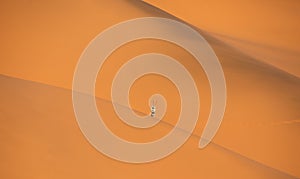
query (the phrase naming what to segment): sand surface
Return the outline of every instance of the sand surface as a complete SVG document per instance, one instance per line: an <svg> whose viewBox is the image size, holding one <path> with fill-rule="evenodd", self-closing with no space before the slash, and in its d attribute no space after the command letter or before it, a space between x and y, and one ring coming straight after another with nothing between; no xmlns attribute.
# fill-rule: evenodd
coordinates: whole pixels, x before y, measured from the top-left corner
<svg viewBox="0 0 300 179"><path fill-rule="evenodd" d="M171 3L167 1L151 0L145 0L145 1L170 13L175 16L180 18L194 25L211 33L216 37L237 48L243 52L258 59L277 67L299 77L300 75L299 69L300 65L299 59L300 51L300 37L298 33L300 30L300 25L297 20L300 18L300 2L295 0L285 0L287 1L273 0L262 1L256 0L246 0L242 1L234 0L213 0L209 1L199 0L191 0L185 1L175 0Z"/></svg>
<svg viewBox="0 0 300 179"><path fill-rule="evenodd" d="M210 145L202 151L196 147L205 125L210 108L210 88L202 68L187 51L171 43L154 40L141 40L129 43L116 50L107 60L98 76L96 87L97 105L109 128L120 137L137 142L143 142L157 139L169 132L176 123L180 106L177 88L168 80L158 75L148 75L138 80L131 89L130 100L132 107L139 112L147 114L149 110L147 104L149 95L157 92L163 94L170 105L162 122L150 129L140 130L127 126L119 120L113 110L110 95L110 87L113 77L120 66L130 59L140 54L154 52L166 54L176 59L186 67L195 79L201 99L201 105L199 121L190 139L176 152L164 159L147 164L137 165L118 162L105 156L94 149L83 136L76 122L72 106L71 86L74 69L80 55L90 40L106 28L127 19L150 16L166 17L176 19L176 17L143 2L137 1L112 0L108 1L71 2L5 1L0 2L1 13L0 20L3 27L0 30L1 38L5 43L1 43L0 66L0 100L0 138L1 144L0 177L5 178L96 178L103 177L110 178L121 177L136 178L147 177L180 178L184 177L199 178L289 178L300 177L300 143L298 139L300 134L300 87L299 70L290 66L279 66L285 62L278 63L261 60L261 54L267 54L266 50L260 53L252 47L252 43L235 36L228 38L237 31L231 30L228 36L220 36L192 21L188 21L203 35L215 51L222 65L226 78L228 97L226 112L220 129ZM248 36L255 43L261 44L267 39ZM255 50L250 53L245 51L241 44ZM285 50L280 59L292 55ZM293 45L284 47L297 51L297 47ZM295 65L300 64L295 57Z"/></svg>

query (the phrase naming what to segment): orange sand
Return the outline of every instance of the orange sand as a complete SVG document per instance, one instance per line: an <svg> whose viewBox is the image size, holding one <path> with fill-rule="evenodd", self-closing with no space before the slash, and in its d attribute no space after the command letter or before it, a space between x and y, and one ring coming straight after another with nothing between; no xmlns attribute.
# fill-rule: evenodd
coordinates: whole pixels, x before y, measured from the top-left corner
<svg viewBox="0 0 300 179"><path fill-rule="evenodd" d="M175 18L156 8L139 1L111 0L113 1L67 2L28 2L0 1L1 12L0 21L3 26L0 30L1 38L5 43L1 43L0 82L1 86L0 91L0 139L1 143L0 178L114 178L118 177L139 178L183 178L287 178L300 177L300 143L298 139L300 132L300 114L298 109L300 105L300 82L299 78L243 53L239 49L231 47L207 32L200 31L214 49L223 67L227 83L228 95L227 108L221 128L210 145L201 151L197 145L208 115L210 102L210 95L208 82L200 66L196 64L192 56L178 46L166 42L151 40L144 40L132 42L120 48L112 54L99 74L96 87L97 104L109 128L120 137L134 141L144 141L155 140L168 132L176 122L180 105L177 92L173 84L166 79L155 75L148 75L138 80L131 89L130 101L135 110L145 113L149 112L147 104L149 95L159 92L165 95L169 104L166 116L161 123L151 129L140 130L129 127L120 122L114 113L110 101L110 89L111 79L120 65L133 57L146 52L159 52L173 57L185 65L192 74L199 88L201 103L199 121L193 134L184 146L167 158L147 164L129 164L116 161L105 156L94 149L86 140L78 128L72 107L71 88L73 73L78 59L83 50L91 39L106 28L121 21L133 18L148 16L158 16ZM269 38L246 36L253 41L273 43L271 34ZM232 28L227 31L238 36ZM194 23L207 31L211 30ZM291 49L297 48L291 45ZM207 22L213 21L208 18Z"/></svg>
<svg viewBox="0 0 300 179"><path fill-rule="evenodd" d="M172 2L155 0L145 0L145 1L162 9L206 31L208 31L218 38L236 47L245 53L277 67L299 77L300 77L300 64L299 60L300 52L300 37L299 33L300 29L300 23L298 23L300 16L300 2L296 0L287 0L283 1L277 0L269 0L265 1L253 0L212 0L208 1L200 0L187 0L189 1L173 0Z"/></svg>

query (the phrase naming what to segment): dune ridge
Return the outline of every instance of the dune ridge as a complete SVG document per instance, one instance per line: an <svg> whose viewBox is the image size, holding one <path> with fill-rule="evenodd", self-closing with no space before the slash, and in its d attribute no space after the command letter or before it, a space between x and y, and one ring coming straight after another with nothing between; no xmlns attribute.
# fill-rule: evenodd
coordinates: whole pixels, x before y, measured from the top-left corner
<svg viewBox="0 0 300 179"><path fill-rule="evenodd" d="M74 2L71 6L54 2L47 5L36 3L30 5L21 3L14 6L13 1L2 1L2 13L13 19L7 20L2 15L1 20L5 25L1 32L3 39L8 43L2 46L3 52L0 56L1 60L0 71L3 75L24 79L24 81L2 76L1 89L2 100L0 112L3 123L1 130L3 153L2 174L11 178L60 178L72 177L76 178L102 176L123 176L127 174L133 177L142 177L146 174L155 177L161 176L174 177L194 175L214 177L284 178L292 178L300 176L299 170L300 160L298 153L300 149L300 144L297 139L299 135L299 124L292 122L299 120L300 116L298 109L300 98L300 82L299 78L242 52L210 34L194 26L206 39L215 51L223 67L228 86L228 103L223 122L219 131L213 141L213 145L204 150L197 150L198 138L192 137L183 147L166 159L143 166L129 165L112 160L100 154L91 147L81 134L75 120L72 107L70 91L74 69L79 56L84 48L91 39L104 29L118 22L132 18L151 16L156 16L179 19L159 9L140 1L125 1L117 0L106 2L90 2L82 3L79 9ZM189 63L193 58L181 49L173 45L153 42L138 42L127 44L111 55L109 61L125 60L144 52L148 52L146 48L156 52L164 52L173 57L182 63ZM99 106L104 107L109 112L104 113L112 118L111 109L109 102L109 95L96 90L96 96L100 98ZM205 78L198 66L187 65L196 78L198 87L208 87L208 83L201 83L201 79L197 75ZM192 135L199 136L205 124L205 114L199 118L199 123ZM143 97L149 90L142 87L143 81L135 87L135 95ZM153 133L153 137L158 137L170 129L162 124ZM119 124L107 122L112 129L122 129L120 135L129 133ZM201 94L204 104L209 104L209 90L203 90ZM145 113L143 110L139 110L140 102L134 98L133 102L139 111ZM41 12L48 8L55 10L57 17L48 11ZM132 139L137 138L134 133L123 136ZM32 85L28 80L48 85ZM171 128L175 121L166 119ZM3 7L13 8L15 15ZM104 173L99 173L99 166L104 167ZM214 171L216 166L221 170L218 174ZM142 136L146 135L148 131L140 131ZM183 172L174 173L173 171L180 171L183 167ZM140 44L148 47L136 47ZM207 113L207 106L202 113ZM81 164L91 163L85 167ZM158 82L157 86L165 86ZM17 12L23 16L17 17ZM24 23L31 25L23 27ZM104 81L110 78L104 76ZM23 32L18 36L17 31ZM177 117L170 114L170 118ZM247 160L240 160L246 156ZM50 54L49 49L54 49ZM236 155L231 155L233 150ZM31 161L31 165L25 165ZM114 74L105 73L109 76Z"/></svg>

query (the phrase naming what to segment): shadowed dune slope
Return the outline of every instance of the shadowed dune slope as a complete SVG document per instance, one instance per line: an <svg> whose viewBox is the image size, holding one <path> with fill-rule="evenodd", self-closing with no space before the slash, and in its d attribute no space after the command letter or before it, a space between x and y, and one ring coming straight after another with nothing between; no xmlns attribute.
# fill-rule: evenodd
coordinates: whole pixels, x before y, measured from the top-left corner
<svg viewBox="0 0 300 179"><path fill-rule="evenodd" d="M127 176L125 177L138 178L144 177L151 178L155 177L174 178L190 177L195 178L203 177L210 178L241 178L294 178L290 175L255 161L226 148L214 143L210 144L205 150L200 150L196 147L199 139L198 135L192 135L186 144L173 154L166 158L159 161L141 165L129 164L116 161L105 156L97 151L89 144L80 131L76 122L72 107L70 90L55 87L0 75L0 81L3 86L0 90L0 95L2 102L0 107L1 115L1 126L0 131L1 147L0 151L2 160L0 162L1 177L6 178L93 178L106 177L110 178ZM162 132L169 130L172 126L165 123L160 123L156 128ZM105 100L97 99L97 103L101 105L103 110L109 110L109 102ZM124 128L119 128L119 130L124 130Z"/></svg>

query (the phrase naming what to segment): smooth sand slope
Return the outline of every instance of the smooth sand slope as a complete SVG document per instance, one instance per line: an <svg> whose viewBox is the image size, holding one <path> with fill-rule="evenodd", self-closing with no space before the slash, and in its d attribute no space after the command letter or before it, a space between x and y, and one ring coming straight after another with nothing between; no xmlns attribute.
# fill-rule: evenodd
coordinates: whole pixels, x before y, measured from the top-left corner
<svg viewBox="0 0 300 179"><path fill-rule="evenodd" d="M183 178L181 177L197 178L201 177L212 178L294 178L290 175L249 158L227 148L215 143L211 143L206 149L200 150L196 147L200 138L195 134L191 137L185 145L172 155L160 161L139 165L122 163L109 158L101 154L92 147L83 136L77 125L72 108L71 97L71 91L64 89L4 76L0 76L0 81L3 86L0 91L2 101L1 106L1 133L0 137L1 141L1 177L6 178L97 178L102 177L109 178L122 177L139 178L143 177L150 178L160 177L167 178ZM154 137L158 137L162 133L169 131L173 127L168 123L164 122L158 124L155 128L154 133ZM127 138L134 138L132 136L143 135L143 131L138 132L132 130L129 134L130 129L123 126L117 129L123 133L122 137ZM105 100L96 100L101 109L111 114L111 104ZM222 127L221 133L226 135L226 127ZM233 140L224 137L224 142ZM237 128L237 126L233 124L232 128ZM113 123L108 123L109 127ZM116 125L110 127L113 129Z"/></svg>
<svg viewBox="0 0 300 179"><path fill-rule="evenodd" d="M57 3L53 2L46 4L37 2L27 3L1 2L3 27L0 34L6 43L1 45L3 51L0 55L1 89L0 118L1 156L4 160L0 161L2 178L86 178L127 176L131 178L150 177L172 177L176 178L186 176L218 178L286 178L299 177L300 157L298 153L300 146L298 138L300 134L300 114L298 109L300 104L300 79L288 73L247 55L206 33L199 30L214 49L223 67L227 83L228 95L227 108L222 125L212 144L201 151L196 147L207 119L210 103L209 85L200 65L196 64L192 56L176 45L161 41L145 40L132 42L118 49L110 56L99 74L96 89L96 94L100 111L111 130L122 138L138 142L158 139L171 130L177 119L180 104L177 91L171 82L161 76L149 75L138 80L131 89L130 103L136 110L146 114L150 112L147 103L149 95L157 92L165 95L169 105L168 110L163 122L148 130L138 130L125 125L117 119L110 102L110 85L114 74L123 63L140 54L152 52L162 53L171 56L179 61L190 71L198 86L201 99L201 109L198 123L193 135L183 147L170 156L162 160L148 164L136 165L121 163L106 157L94 149L85 139L78 128L72 108L71 89L73 72L80 54L91 39L106 28L118 22L132 18L148 16L157 16L175 18L154 7L139 1L98 1L82 3Z"/></svg>
<svg viewBox="0 0 300 179"><path fill-rule="evenodd" d="M145 1L170 13L175 16L180 18L200 28L210 32L216 37L221 39L231 45L236 47L245 53L277 67L299 77L300 77L300 64L299 60L300 52L300 37L298 33L300 30L300 24L297 22L300 17L300 2L295 0L288 0L284 1L278 0L270 0L264 1L254 0L246 0L242 1L234 0L213 0L209 1L199 0L189 0L185 1L175 0L170 3L169 1L149 0Z"/></svg>

